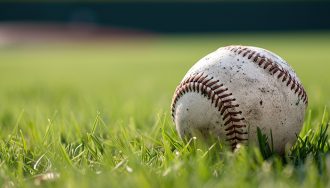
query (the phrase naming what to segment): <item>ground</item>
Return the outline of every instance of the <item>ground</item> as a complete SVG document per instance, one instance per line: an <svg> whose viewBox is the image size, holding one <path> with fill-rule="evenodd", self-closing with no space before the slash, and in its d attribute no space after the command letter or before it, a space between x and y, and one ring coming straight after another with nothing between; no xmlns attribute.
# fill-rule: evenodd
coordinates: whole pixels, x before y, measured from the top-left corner
<svg viewBox="0 0 330 188"><path fill-rule="evenodd" d="M304 33L270 33L192 35L150 36L114 39L109 39L68 42L59 41L31 43L5 43L0 48L0 186L5 187L32 187L37 185L53 187L147 187L212 187L216 186L231 187L255 186L270 187L293 187L329 186L330 159L328 155L329 141L325 129L328 119L328 113L326 107L330 105L330 91L328 71L330 67L330 33L322 32L306 32ZM219 47L232 44L251 45L268 49L280 55L292 65L301 79L309 96L309 104L303 129L300 135L301 139L293 149L283 157L271 154L264 147L244 148L234 153L218 144L208 147L201 144L196 140L192 140L190 145L183 143L179 138L170 117L170 103L175 88L186 72L198 59Z"/></svg>

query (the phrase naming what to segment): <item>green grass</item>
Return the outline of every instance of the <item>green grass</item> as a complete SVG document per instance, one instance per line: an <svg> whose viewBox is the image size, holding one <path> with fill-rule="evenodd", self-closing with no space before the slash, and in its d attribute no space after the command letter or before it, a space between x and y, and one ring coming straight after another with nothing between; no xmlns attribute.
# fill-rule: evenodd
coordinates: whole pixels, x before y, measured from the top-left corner
<svg viewBox="0 0 330 188"><path fill-rule="evenodd" d="M210 187L218 186L229 187L295 187L330 186L328 178L330 173L329 141L327 128L328 112L325 108L330 105L330 73L330 33L284 33L262 34L241 35L168 36L83 43L25 44L13 44L0 47L0 187L33 187L37 185L56 187ZM230 44L256 45L271 50L282 56L293 66L300 77L309 95L309 104L303 129L298 142L284 157L276 156L266 144L258 148L243 148L234 154L217 143L208 148L195 139L188 144L183 143L179 138L170 117L169 107L174 89L185 73L199 58L221 46ZM45 180L45 174L57 177Z"/></svg>

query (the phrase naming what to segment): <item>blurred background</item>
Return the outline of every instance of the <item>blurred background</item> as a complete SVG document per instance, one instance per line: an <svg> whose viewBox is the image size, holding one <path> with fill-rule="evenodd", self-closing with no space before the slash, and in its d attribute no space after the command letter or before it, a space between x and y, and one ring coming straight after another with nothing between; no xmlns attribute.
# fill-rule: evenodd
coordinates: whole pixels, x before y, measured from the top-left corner
<svg viewBox="0 0 330 188"><path fill-rule="evenodd" d="M81 121L93 119L97 111L101 112L108 121L118 121L124 119L128 121L133 116L141 128L159 112L169 113L169 107L174 89L188 69L202 57L222 46L237 44L257 46L271 50L283 57L294 67L305 86L310 98L310 108L318 115L329 103L330 90L328 81L330 77L328 73L330 66L330 1L289 0L285 1L265 0L232 1L222 0L167 1L163 0L151 1L126 0L102 1L25 1L0 1L0 111L2 124L9 126L23 108L33 115L37 113L51 117L55 111L64 114L73 113L75 117L81 117Z"/></svg>
<svg viewBox="0 0 330 188"><path fill-rule="evenodd" d="M137 35L141 36L149 34L177 34L233 32L261 32L265 31L269 32L290 31L325 31L330 29L330 1L298 0L279 1L267 0L230 1L224 0L211 0L207 1L195 0L190 2L185 0L173 1L158 0L154 1L137 0L111 1L86 1L78 2L70 0L59 3L30 2L4 3L0 3L0 15L2 43L13 41L15 37L18 40L34 40L38 41L42 39L57 38L75 39L80 38L99 38L120 35Z"/></svg>

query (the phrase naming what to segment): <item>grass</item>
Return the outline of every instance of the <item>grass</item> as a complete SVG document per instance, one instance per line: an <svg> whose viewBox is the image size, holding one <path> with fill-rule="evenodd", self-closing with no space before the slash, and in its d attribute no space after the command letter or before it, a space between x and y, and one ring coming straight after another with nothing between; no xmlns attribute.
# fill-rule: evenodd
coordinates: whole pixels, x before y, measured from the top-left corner
<svg viewBox="0 0 330 188"><path fill-rule="evenodd" d="M329 84L330 40L329 33L259 33L249 34L194 36L166 36L124 40L110 40L105 42L34 44L13 44L0 47L0 187L34 187L38 185L45 187L210 187L218 186L227 187L325 187L329 186L330 163L328 129L328 112L330 89ZM232 153L218 143L208 147L196 140L190 140L188 145L180 140L171 121L169 109L172 95L176 86L190 66L203 56L221 46L230 44L254 45L269 49L279 54L293 66L300 77L309 95L310 101L304 125L297 142L286 155L282 157L272 153L270 142L271 138L266 139L260 132L259 137L263 144L259 147L242 147L238 152Z"/></svg>

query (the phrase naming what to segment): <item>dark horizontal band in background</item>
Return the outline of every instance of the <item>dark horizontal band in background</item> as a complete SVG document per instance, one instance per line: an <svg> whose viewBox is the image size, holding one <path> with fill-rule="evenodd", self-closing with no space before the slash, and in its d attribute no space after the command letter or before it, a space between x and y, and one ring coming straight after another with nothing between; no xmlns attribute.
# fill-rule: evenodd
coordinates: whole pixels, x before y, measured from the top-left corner
<svg viewBox="0 0 330 188"><path fill-rule="evenodd" d="M330 30L330 2L288 2L282 1L280 2L203 2L188 3L182 2L178 3L172 2L167 3L163 2L154 3L148 2L139 3L135 2L115 3L105 3L101 2L95 3L0 3L0 22L50 22L70 24L79 23L95 24L99 26L107 26L139 30L144 31L164 33L183 33L237 31L271 31L304 30Z"/></svg>

